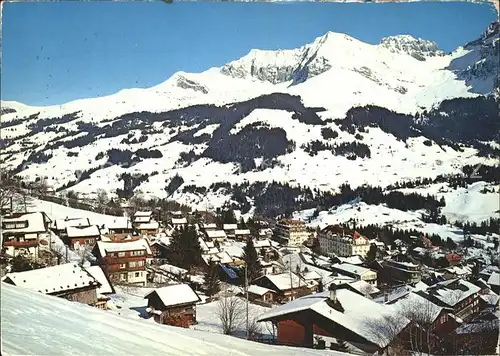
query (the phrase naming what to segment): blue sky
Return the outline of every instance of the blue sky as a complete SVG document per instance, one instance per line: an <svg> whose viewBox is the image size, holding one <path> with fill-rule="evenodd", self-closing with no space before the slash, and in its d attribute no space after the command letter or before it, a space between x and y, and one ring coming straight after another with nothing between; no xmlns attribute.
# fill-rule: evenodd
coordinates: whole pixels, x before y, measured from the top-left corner
<svg viewBox="0 0 500 356"><path fill-rule="evenodd" d="M1 100L15 100L31 105L55 105L81 98L109 95L125 88L151 86L162 82L177 71L199 72L241 57L253 48L265 49L296 48L329 31L345 33L366 42L376 44L384 36L406 34L436 41L443 50L449 51L479 36L489 23L495 20L496 14L491 6L468 3L411 3L369 4L295 3L283 4L261 3L194 2L167 4L160 2L78 2L63 2L6 3L3 7Z"/></svg>

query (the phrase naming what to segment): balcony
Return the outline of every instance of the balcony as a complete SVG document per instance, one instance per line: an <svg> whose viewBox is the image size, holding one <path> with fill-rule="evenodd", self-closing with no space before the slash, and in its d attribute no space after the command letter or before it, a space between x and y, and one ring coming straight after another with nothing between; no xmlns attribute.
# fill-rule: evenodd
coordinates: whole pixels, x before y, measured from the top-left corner
<svg viewBox="0 0 500 356"><path fill-rule="evenodd" d="M108 272L113 273L122 272L124 273L129 272L142 271L146 271L145 265L141 266L130 267L120 268L120 266L118 265L110 265L112 266L107 266L107 268Z"/></svg>
<svg viewBox="0 0 500 356"><path fill-rule="evenodd" d="M35 247L39 246L39 244L38 240L34 239L32 240L19 241L15 240L9 240L4 242L4 247L8 247L23 248Z"/></svg>
<svg viewBox="0 0 500 356"><path fill-rule="evenodd" d="M144 256L132 256L114 257L106 256L104 259L105 264L110 265L117 264L121 264L129 262L140 261L146 261L146 255L142 255Z"/></svg>

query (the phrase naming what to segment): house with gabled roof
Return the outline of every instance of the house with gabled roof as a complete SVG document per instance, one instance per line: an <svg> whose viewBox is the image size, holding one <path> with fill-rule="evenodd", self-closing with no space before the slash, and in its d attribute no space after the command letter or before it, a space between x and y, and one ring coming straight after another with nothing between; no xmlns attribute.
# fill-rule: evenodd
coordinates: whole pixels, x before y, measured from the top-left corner
<svg viewBox="0 0 500 356"><path fill-rule="evenodd" d="M305 296L273 309L257 318L259 322L272 321L277 327L277 343L302 347L313 347L314 337L319 335L345 341L363 351L371 354L385 350L403 334L410 321L403 317L397 316L392 309L376 303L358 294L346 289L337 290L332 286L332 290ZM380 327L387 324L390 320L390 328Z"/></svg>
<svg viewBox="0 0 500 356"><path fill-rule="evenodd" d="M74 263L67 263L59 265L43 268L21 272L9 273L4 277L3 282L14 285L18 287L36 291L45 294L60 297L68 300L96 306L98 302L97 293L96 289L102 285L89 273L85 269Z"/></svg>
<svg viewBox="0 0 500 356"><path fill-rule="evenodd" d="M175 284L156 289L149 293L144 298L148 300L147 309L148 314L154 317L154 320L158 323L187 328L191 325L196 323L196 304L201 300L197 293L187 284Z"/></svg>
<svg viewBox="0 0 500 356"><path fill-rule="evenodd" d="M265 275L258 278L253 281L255 285L272 290L276 293L274 300L281 303L290 301L302 296L310 294L317 289L317 283L309 283L297 274L289 272L284 273L269 275Z"/></svg>
<svg viewBox="0 0 500 356"><path fill-rule="evenodd" d="M49 229L51 220L44 212L35 212L31 213L17 213L4 217L2 221L2 247L6 254L14 257L20 254L23 254L34 257L38 256L39 245L42 239L49 240L51 232Z"/></svg>
<svg viewBox="0 0 500 356"><path fill-rule="evenodd" d="M146 262L148 257L152 255L152 252L149 243L145 238L137 240L124 242L108 242L98 241L94 248L93 253L98 259L100 265L115 284L119 283L128 284L145 285L147 280Z"/></svg>
<svg viewBox="0 0 500 356"><path fill-rule="evenodd" d="M57 219L53 221L51 225L51 229L57 234L62 237L66 233L66 229L69 227L87 227L91 226L90 220L87 218L70 218L66 217L65 219Z"/></svg>
<svg viewBox="0 0 500 356"><path fill-rule="evenodd" d="M92 226L80 227L76 227L68 226L66 229L66 235L65 239L68 245L73 249L77 249L81 247L87 247L92 248L99 239L101 234L98 225L90 225Z"/></svg>

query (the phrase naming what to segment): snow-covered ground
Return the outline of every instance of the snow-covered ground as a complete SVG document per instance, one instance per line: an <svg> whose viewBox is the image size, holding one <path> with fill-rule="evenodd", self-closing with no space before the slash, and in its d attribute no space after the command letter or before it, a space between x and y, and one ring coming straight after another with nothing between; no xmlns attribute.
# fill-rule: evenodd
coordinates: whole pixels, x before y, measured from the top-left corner
<svg viewBox="0 0 500 356"><path fill-rule="evenodd" d="M411 189L399 189L404 193L410 193L414 192L423 195L429 194L434 195L439 199L443 196L447 205L442 209L442 213L450 220L468 221L479 223L492 217L497 218L500 213L500 187L481 181L472 184L465 188L451 189L447 183L434 184L427 187L422 187ZM485 188L490 191L486 193L481 193Z"/></svg>
<svg viewBox="0 0 500 356"><path fill-rule="evenodd" d="M217 301L198 305L196 309L197 324L192 327L193 329L218 333L222 333L222 323L218 315L219 307L219 302ZM261 315L270 310L269 308L254 304L249 303L249 318L250 322L254 321ZM273 331L271 323L265 322L267 323L257 323L258 332L264 335L272 335ZM246 333L246 314L240 319L235 336L241 337L245 337ZM246 313L246 302L245 299L239 298L242 313Z"/></svg>
<svg viewBox="0 0 500 356"><path fill-rule="evenodd" d="M46 213L52 220L58 219L73 218L88 218L91 225L100 225L98 226L106 225L112 223L118 217L114 216L101 214L85 210L82 210L73 208L55 203L33 198L34 199L30 199L29 208L30 211L42 211Z"/></svg>
<svg viewBox="0 0 500 356"><path fill-rule="evenodd" d="M102 127L123 114L143 111L163 112L196 104L224 105L272 93L300 94L305 107L323 107L327 110L319 114L326 127L339 132L338 142L353 142L354 136L342 131L330 119L345 117L346 111L355 106L376 105L404 113L413 113L429 108L447 98L478 96L449 67L452 60L461 59L472 67L478 58L462 47L447 55L424 53L426 60L421 61L398 47L419 51L421 41L408 36L395 36L390 43L396 43L394 48L386 44L372 45L343 34L329 32L298 49L273 51L253 50L246 55L219 68L213 68L201 73L176 73L166 81L152 88L123 90L110 96L78 100L61 105L45 107L30 107L16 102L2 102L2 106L13 108L16 112L2 115L2 122L9 122L37 113L41 114L7 128L5 138L15 139L29 132L28 126L39 119L60 117L66 114L80 112L73 120L56 126L79 133L77 122L81 121ZM475 149L465 148L462 153L446 147L425 146L423 137L409 139L407 144L377 128L369 128L361 140L370 147L371 158L351 160L325 151L311 158L300 146L304 143L322 138L320 126L303 124L292 117L292 113L281 110L256 109L232 128L233 133L258 122L281 128L298 144L294 151L279 157L280 165L257 172L238 173L237 164L215 162L207 158L200 159L183 168L175 164L181 153L193 150L198 154L206 148L206 144L185 144L178 141L170 142L171 138L180 131L197 130L198 124L165 129L160 121L152 125L156 131L148 134L146 142L134 143L121 142L130 135L137 139L141 134L140 129L115 137L99 137L96 141L78 148L58 147L45 152L53 156L45 163L28 165L20 174L33 179L46 176L48 182L56 188L75 179L75 170L100 169L70 189L89 194L101 187L113 194L124 185L119 176L124 173L150 174L150 178L137 187L149 196L166 197L165 182L177 174L182 176L186 185L207 186L215 182L237 183L263 181L277 181L330 191L347 181L353 188L365 183L383 186L409 178L426 177L459 172L460 165L493 162L477 156ZM37 132L30 136L24 150L22 141L6 148L6 165L16 167L34 151L42 152L48 140L62 137L64 132ZM146 159L128 168L106 165L106 156L96 160L96 155L111 148L134 151L141 148L159 150L164 157ZM207 204L222 206L229 198L220 193L186 194L178 191L171 198L199 209L205 209ZM219 124L212 124L198 130L195 136L203 134L212 135ZM292 84L292 74L306 74L306 80ZM432 43L424 42L434 51ZM484 83L492 81L489 76Z"/></svg>
<svg viewBox="0 0 500 356"><path fill-rule="evenodd" d="M348 204L345 204L329 211L321 211L316 218L312 218L315 209L310 209L294 213L294 217L306 221L309 226L323 228L329 225L343 224L355 219L357 226L363 226L371 224L380 226L391 225L395 228L403 229L407 230L412 229L430 234L438 234L444 239L449 237L455 241L459 241L463 240L463 231L460 229L449 224L443 225L424 223L421 219L421 215L422 211L403 211L396 209L389 208L384 205L370 205L363 202L355 201ZM476 198L477 201L473 207L469 207L467 213L473 216L494 217L494 213L490 210L496 208L491 204L481 204L481 199L491 199L487 194L479 194ZM448 211L459 211L461 204L467 204L458 199L454 201L450 199L451 203L447 203ZM486 237L477 235L478 240ZM467 221L469 215L464 215ZM466 196L466 194L461 195L457 194L459 196Z"/></svg>
<svg viewBox="0 0 500 356"><path fill-rule="evenodd" d="M263 355L270 354L278 356L304 355L344 355L339 352L270 346L223 335L161 325L140 319L136 320L78 303L22 289L9 285L2 284L1 303L2 341L2 354L11 356L18 355L193 355L241 355Z"/></svg>

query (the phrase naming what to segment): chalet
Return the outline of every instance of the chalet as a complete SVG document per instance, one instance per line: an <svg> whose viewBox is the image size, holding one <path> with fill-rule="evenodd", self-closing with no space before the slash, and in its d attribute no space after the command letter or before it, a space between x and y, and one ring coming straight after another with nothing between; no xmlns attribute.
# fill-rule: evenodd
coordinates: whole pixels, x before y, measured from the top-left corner
<svg viewBox="0 0 500 356"><path fill-rule="evenodd" d="M249 229L237 229L235 230L234 231L234 237L236 240L245 241L250 237L251 237L251 233Z"/></svg>
<svg viewBox="0 0 500 356"><path fill-rule="evenodd" d="M3 282L45 294L60 297L72 301L74 301L94 306L98 305L98 301L96 289L101 285L95 278L84 269L76 264L70 263L21 272L10 273L5 276Z"/></svg>
<svg viewBox="0 0 500 356"><path fill-rule="evenodd" d="M188 284L177 284L155 289L144 297L148 300L147 309L148 313L154 316L154 320L158 323L187 328L191 325L196 324L196 303L201 300L195 291L194 292Z"/></svg>
<svg viewBox="0 0 500 356"><path fill-rule="evenodd" d="M227 236L225 231L223 230L205 230L205 235L206 233L207 238L213 241L222 242L227 240Z"/></svg>
<svg viewBox="0 0 500 356"><path fill-rule="evenodd" d="M235 232L238 228L237 224L223 224L223 229L227 236L231 238L234 238L235 236Z"/></svg>
<svg viewBox="0 0 500 356"><path fill-rule="evenodd" d="M253 284L249 286L248 291L249 300L254 302L273 303L276 292L270 289L258 286L254 284Z"/></svg>
<svg viewBox="0 0 500 356"><path fill-rule="evenodd" d="M481 288L467 281L459 279L455 279L437 283L429 287L424 291L420 291L427 299L440 306L451 309L454 315L463 320L469 320L473 315L478 313L480 308L479 295Z"/></svg>
<svg viewBox="0 0 500 356"><path fill-rule="evenodd" d="M136 224L136 228L140 234L147 235L155 235L159 233L159 223L156 221L150 221L152 222L144 223L140 223Z"/></svg>
<svg viewBox="0 0 500 356"><path fill-rule="evenodd" d="M77 249L81 247L88 247L92 248L99 239L100 235L100 231L99 227L95 225L92 225L87 227L74 227L68 226L66 229L66 237L65 239L68 245L73 249Z"/></svg>
<svg viewBox="0 0 500 356"><path fill-rule="evenodd" d="M174 229L183 227L187 226L188 222L186 218L185 217L181 217L175 218L173 217L170 222L170 224Z"/></svg>
<svg viewBox="0 0 500 356"><path fill-rule="evenodd" d="M411 320L411 327L412 329L410 333L413 337L412 344L417 346L419 350L425 350L429 351L434 350L440 346L440 337L449 333L458 326L457 322L451 313L452 309L437 305L418 293L411 292L393 302L386 303L388 306L394 308L395 313Z"/></svg>
<svg viewBox="0 0 500 356"><path fill-rule="evenodd" d="M66 229L69 227L87 227L91 226L90 221L88 218L70 218L66 217L65 219L57 219L53 222L51 226L51 230L55 232L58 236L63 237L66 233Z"/></svg>
<svg viewBox="0 0 500 356"><path fill-rule="evenodd" d="M255 285L272 290L276 293L274 300L278 302L283 303L290 301L302 296L310 294L316 290L316 289L309 284L300 277L294 273L283 273L275 275L265 275L258 278L252 283Z"/></svg>
<svg viewBox="0 0 500 356"><path fill-rule="evenodd" d="M134 234L134 229L132 225L132 221L127 217L117 217L111 222L105 225L109 232L105 235L109 237L113 240L121 240L125 238Z"/></svg>
<svg viewBox="0 0 500 356"><path fill-rule="evenodd" d="M333 270L346 276L354 278L357 280L363 280L375 286L376 286L377 282L377 272L371 270L363 267L349 264L345 263L340 264L335 264L331 266Z"/></svg>
<svg viewBox="0 0 500 356"><path fill-rule="evenodd" d="M213 223L206 223L201 225L201 228L206 231L211 230L217 230L217 224Z"/></svg>
<svg viewBox="0 0 500 356"><path fill-rule="evenodd" d="M109 278L104 272L100 266L89 266L84 269L101 285L96 289L97 297L97 301L96 306L103 309L107 309L107 303L110 299L109 295L114 294L115 292L114 288Z"/></svg>
<svg viewBox="0 0 500 356"><path fill-rule="evenodd" d="M498 354L498 349L500 325L499 316L492 313L485 313L469 322L461 324L454 332L455 337L454 339L459 349L468 350L467 354L474 355L489 355Z"/></svg>
<svg viewBox="0 0 500 356"><path fill-rule="evenodd" d="M50 240L50 233L49 228L51 221L45 213L41 212L35 212L33 213L27 213L15 214L5 217L2 222L2 233L3 237L2 246L6 253L11 256L16 256L20 254L25 254L37 257L40 241L41 239Z"/></svg>
<svg viewBox="0 0 500 356"><path fill-rule="evenodd" d="M152 219L153 221L153 215L152 211L138 211L134 214L133 219L134 226L136 224L145 223L149 223Z"/></svg>
<svg viewBox="0 0 500 356"><path fill-rule="evenodd" d="M277 328L277 343L302 347L313 347L315 335L319 335L343 340L363 351L370 354L384 350L392 344L398 335L402 333L410 321L403 317L396 317L392 309L376 303L358 294L346 289L338 290L332 287L332 290L305 296L273 309L259 317L258 322L271 321ZM391 319L391 330L381 327L381 323Z"/></svg>
<svg viewBox="0 0 500 356"><path fill-rule="evenodd" d="M98 241L94 249L93 253L98 259L101 266L114 284L120 283L125 284L135 284L145 286L147 278L146 265L147 257L151 255L151 250L148 242L144 239L128 242L108 242Z"/></svg>

